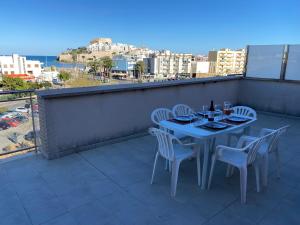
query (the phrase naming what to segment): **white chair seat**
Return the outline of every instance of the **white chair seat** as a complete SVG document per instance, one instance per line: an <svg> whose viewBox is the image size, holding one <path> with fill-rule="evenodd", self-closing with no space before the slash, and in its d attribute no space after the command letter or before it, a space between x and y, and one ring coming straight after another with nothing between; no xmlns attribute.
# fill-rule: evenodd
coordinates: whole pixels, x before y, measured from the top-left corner
<svg viewBox="0 0 300 225"><path fill-rule="evenodd" d="M176 144L174 144L174 148L175 158L181 160L195 156L195 151L189 148L185 148L180 145Z"/></svg>
<svg viewBox="0 0 300 225"><path fill-rule="evenodd" d="M230 164L235 166L239 168L247 162L247 154L246 154L241 151L242 152L236 151L234 151L222 150L221 157L219 160Z"/></svg>

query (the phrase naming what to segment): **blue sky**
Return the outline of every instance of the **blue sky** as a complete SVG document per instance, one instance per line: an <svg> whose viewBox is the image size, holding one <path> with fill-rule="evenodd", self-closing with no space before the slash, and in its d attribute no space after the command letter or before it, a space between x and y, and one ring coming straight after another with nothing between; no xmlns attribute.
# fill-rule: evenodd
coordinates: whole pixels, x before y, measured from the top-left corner
<svg viewBox="0 0 300 225"><path fill-rule="evenodd" d="M217 49L222 47L237 48L243 47L248 44L300 44L300 0L271 1L261 0L208 0L204 1L200 0L153 0L149 1L125 0L37 0L7 0L1 2L1 8L0 55L13 53L39 55L55 55L68 48L73 48L86 45L92 39L96 37L111 37L113 41L133 44L139 46L145 46L155 49L168 49L178 52L190 52L196 54L206 53L213 48Z"/></svg>

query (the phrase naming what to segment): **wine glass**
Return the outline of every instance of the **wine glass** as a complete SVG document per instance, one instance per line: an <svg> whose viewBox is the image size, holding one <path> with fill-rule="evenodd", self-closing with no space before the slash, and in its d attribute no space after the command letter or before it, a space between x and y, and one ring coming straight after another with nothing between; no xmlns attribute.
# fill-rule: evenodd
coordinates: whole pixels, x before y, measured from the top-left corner
<svg viewBox="0 0 300 225"><path fill-rule="evenodd" d="M209 110L209 106L208 105L204 105L202 106L203 116L206 117L207 115Z"/></svg>
<svg viewBox="0 0 300 225"><path fill-rule="evenodd" d="M223 111L225 115L230 115L231 113L231 103L227 101L224 102L224 107Z"/></svg>

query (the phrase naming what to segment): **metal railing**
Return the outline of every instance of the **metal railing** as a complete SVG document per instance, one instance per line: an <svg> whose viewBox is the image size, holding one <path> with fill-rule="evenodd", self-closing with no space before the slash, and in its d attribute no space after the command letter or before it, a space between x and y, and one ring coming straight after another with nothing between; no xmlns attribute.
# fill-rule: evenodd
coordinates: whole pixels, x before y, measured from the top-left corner
<svg viewBox="0 0 300 225"><path fill-rule="evenodd" d="M0 158L11 154L20 152L33 151L37 152L38 148L37 142L37 126L39 126L38 115L38 107L36 98L34 90L25 90L17 91L0 91Z"/></svg>

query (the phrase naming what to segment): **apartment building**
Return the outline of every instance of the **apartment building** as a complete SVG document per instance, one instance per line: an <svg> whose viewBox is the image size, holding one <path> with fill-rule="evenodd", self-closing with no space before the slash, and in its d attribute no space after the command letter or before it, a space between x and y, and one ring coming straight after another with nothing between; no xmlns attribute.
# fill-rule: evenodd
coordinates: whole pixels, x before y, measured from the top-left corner
<svg viewBox="0 0 300 225"><path fill-rule="evenodd" d="M112 59L114 63L114 65L112 69L112 73L116 75L122 75L132 77L134 77L135 74L134 73L136 62L137 62L136 59L130 56L122 55L116 55L118 56L113 56Z"/></svg>
<svg viewBox="0 0 300 225"><path fill-rule="evenodd" d="M40 61L34 60L27 60L26 57L20 56L18 54L14 54L10 56L0 56L0 73L3 75L7 75L13 77L19 77L30 80L38 78L41 74L42 70L42 64Z"/></svg>
<svg viewBox="0 0 300 225"><path fill-rule="evenodd" d="M192 54L184 54L172 53L168 50L164 50L157 53L152 54L149 58L145 58L144 60L145 66L145 72L148 73L155 75L162 75L165 77L177 75L181 74L190 74L191 72L191 68Z"/></svg>
<svg viewBox="0 0 300 225"><path fill-rule="evenodd" d="M210 63L209 71L210 73L214 73L220 75L235 74L239 74L243 73L244 69L246 53L245 55L245 49L233 50L227 48L225 49L221 49L218 51L210 51L208 56L208 60Z"/></svg>

